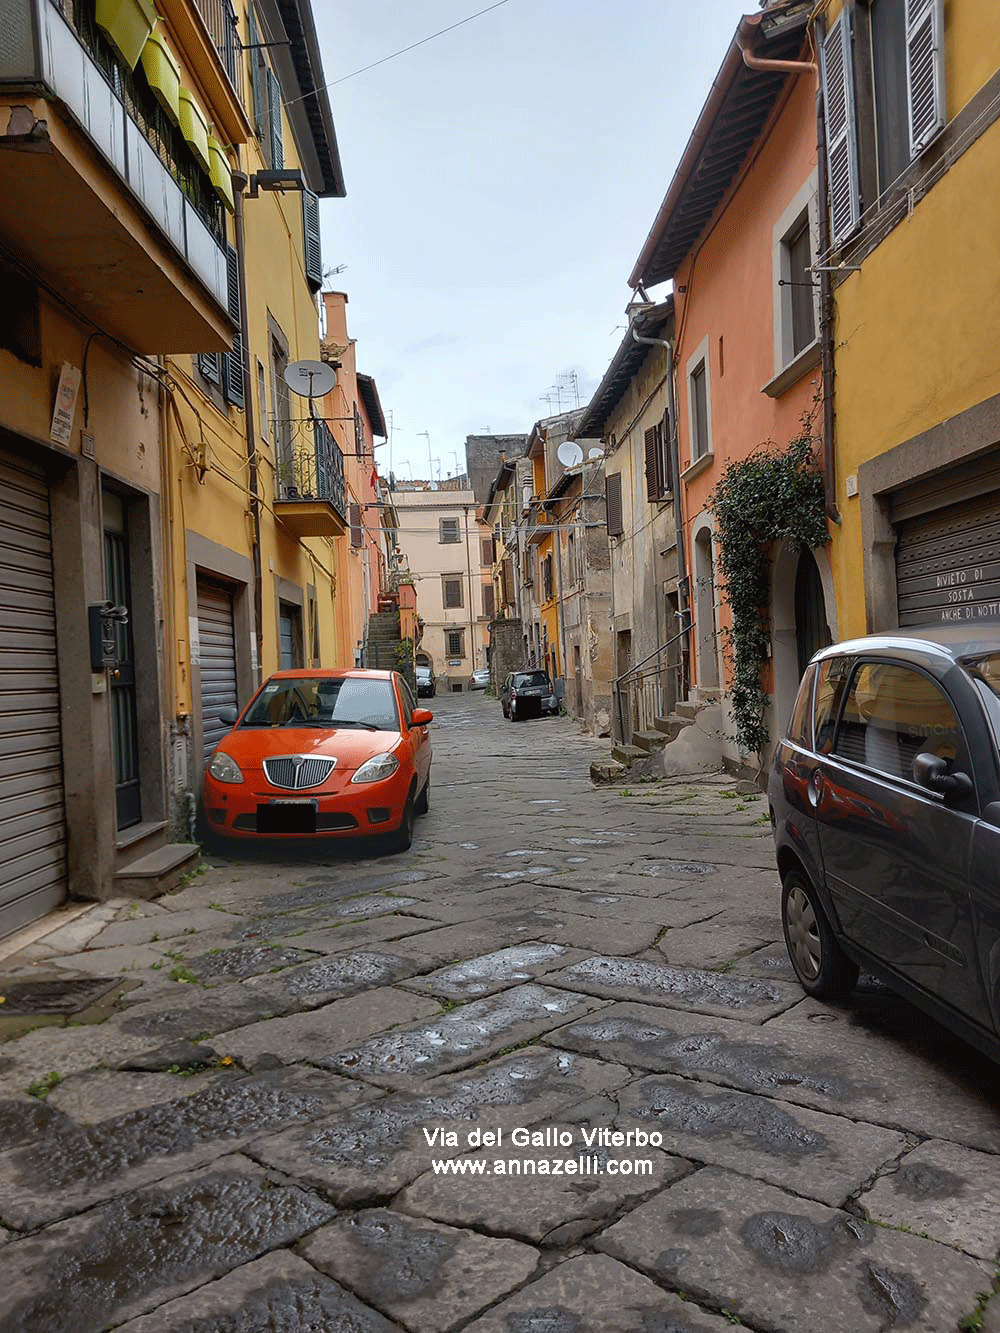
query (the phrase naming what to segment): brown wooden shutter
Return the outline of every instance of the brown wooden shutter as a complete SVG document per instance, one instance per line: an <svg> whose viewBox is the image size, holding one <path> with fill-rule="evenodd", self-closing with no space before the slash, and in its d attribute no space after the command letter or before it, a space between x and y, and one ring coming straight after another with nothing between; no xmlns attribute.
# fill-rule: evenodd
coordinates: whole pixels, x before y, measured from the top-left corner
<svg viewBox="0 0 1000 1333"><path fill-rule="evenodd" d="M644 431L645 476L646 482L646 497L649 502L655 500L660 495L660 467L659 463L660 447L660 429L658 424Z"/></svg>
<svg viewBox="0 0 1000 1333"><path fill-rule="evenodd" d="M513 578L512 563L509 558L505 558L502 562L501 567L501 592L502 600L504 605L510 605L513 601Z"/></svg>
<svg viewBox="0 0 1000 1333"><path fill-rule="evenodd" d="M486 618L490 620L494 620L495 610L495 606L494 589L492 584L483 584L483 613Z"/></svg>
<svg viewBox="0 0 1000 1333"><path fill-rule="evenodd" d="M462 605L462 585L460 579L446 579L444 582L444 604L446 608L451 609L460 608Z"/></svg>
<svg viewBox="0 0 1000 1333"><path fill-rule="evenodd" d="M659 454L661 461L662 493L672 492L674 487L674 481L672 469L672 458L670 445L671 439L671 428L669 412L665 411L661 425L660 444Z"/></svg>
<svg viewBox="0 0 1000 1333"><path fill-rule="evenodd" d="M351 503L350 508L351 544L354 548L363 546L364 540L361 508L359 504Z"/></svg>
<svg viewBox="0 0 1000 1333"><path fill-rule="evenodd" d="M622 497L622 490L621 473L607 475L606 481L607 532L609 536L621 536L623 532Z"/></svg>

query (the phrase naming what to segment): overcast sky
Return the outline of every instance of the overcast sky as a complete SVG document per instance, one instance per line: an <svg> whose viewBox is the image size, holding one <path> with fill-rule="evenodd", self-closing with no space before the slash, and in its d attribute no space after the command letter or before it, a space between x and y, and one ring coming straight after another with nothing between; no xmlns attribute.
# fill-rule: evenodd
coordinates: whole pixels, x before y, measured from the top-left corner
<svg viewBox="0 0 1000 1333"><path fill-rule="evenodd" d="M569 374L577 374L580 406L588 403L624 333L627 280L741 15L756 10L755 0L507 0L452 32L329 89L348 197L321 202L324 267L346 266L326 284L349 293L348 328L358 344L358 369L375 377L387 421L392 413L391 467L402 478L436 476L462 471L467 433L526 433L536 420L577 405ZM328 83L481 10L490 0L374 0L361 6L313 0ZM380 472L390 471L389 444L377 450Z"/></svg>

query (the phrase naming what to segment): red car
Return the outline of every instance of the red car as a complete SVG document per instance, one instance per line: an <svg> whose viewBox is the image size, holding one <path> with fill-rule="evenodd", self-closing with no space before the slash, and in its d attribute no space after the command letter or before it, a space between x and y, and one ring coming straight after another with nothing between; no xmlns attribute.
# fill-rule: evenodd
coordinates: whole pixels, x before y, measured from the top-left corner
<svg viewBox="0 0 1000 1333"><path fill-rule="evenodd" d="M432 750L427 728L434 714L417 706L405 681L396 672L363 670L312 670L278 671L265 682L241 714L225 709L218 716L234 727L218 744L205 771L203 797L207 828L218 837L246 839L382 835L394 851L406 850L412 843L415 816L428 810Z"/></svg>

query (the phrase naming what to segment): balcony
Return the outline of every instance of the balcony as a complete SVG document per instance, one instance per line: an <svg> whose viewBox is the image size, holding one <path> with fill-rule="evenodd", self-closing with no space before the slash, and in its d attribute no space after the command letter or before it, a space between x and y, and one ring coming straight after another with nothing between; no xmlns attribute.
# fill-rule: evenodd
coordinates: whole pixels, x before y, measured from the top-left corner
<svg viewBox="0 0 1000 1333"><path fill-rule="evenodd" d="M233 331L227 315L227 274L221 206L205 174L152 95L140 68L134 74L117 56L92 19L93 4L53 0L0 0L5 39L0 44L0 232L40 277L92 321L136 351L147 354L223 350L230 345Z"/></svg>
<svg viewBox="0 0 1000 1333"><path fill-rule="evenodd" d="M277 498L273 508L283 524L299 537L324 536L342 536L348 531L346 491L342 453L325 422L316 420L304 424L309 443L285 442L281 449L277 472Z"/></svg>
<svg viewBox="0 0 1000 1333"><path fill-rule="evenodd" d="M246 143L252 132L245 105L246 92L245 51L239 36L238 18L229 0L157 0L158 9L169 22L202 89L220 137L234 144Z"/></svg>

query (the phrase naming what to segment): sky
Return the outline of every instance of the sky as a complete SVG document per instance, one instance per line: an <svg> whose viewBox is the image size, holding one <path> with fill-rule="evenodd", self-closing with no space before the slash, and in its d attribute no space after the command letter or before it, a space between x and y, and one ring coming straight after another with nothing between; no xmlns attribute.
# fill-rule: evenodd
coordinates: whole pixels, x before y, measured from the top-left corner
<svg viewBox="0 0 1000 1333"><path fill-rule="evenodd" d="M362 6L312 0L348 197L320 201L323 257L328 289L348 292L348 330L357 343L358 369L374 377L392 437L376 454L379 472L403 478L445 478L463 471L466 435L527 433L537 420L589 402L623 336L630 274L742 14L756 10L755 0L509 0L456 29L355 77L346 76L483 9L491 0L372 0Z"/></svg>

